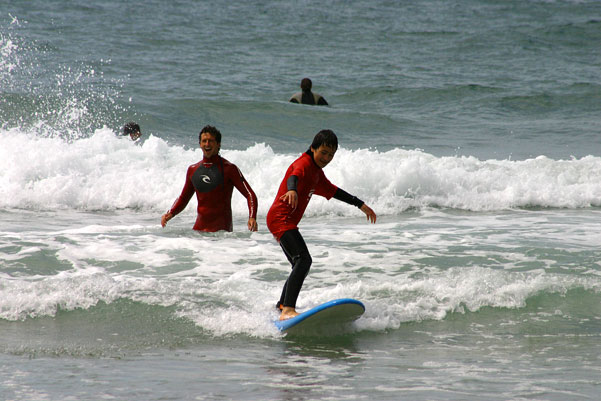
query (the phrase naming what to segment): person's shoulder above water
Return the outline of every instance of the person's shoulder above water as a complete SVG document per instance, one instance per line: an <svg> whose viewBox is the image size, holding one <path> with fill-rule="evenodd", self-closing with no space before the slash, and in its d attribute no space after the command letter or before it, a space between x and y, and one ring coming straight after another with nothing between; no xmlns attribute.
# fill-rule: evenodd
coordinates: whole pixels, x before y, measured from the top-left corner
<svg viewBox="0 0 601 401"><path fill-rule="evenodd" d="M289 102L294 103L306 104L311 105L328 105L327 101L320 95L316 93L312 92L312 81L308 78L303 78L300 85L302 91L296 93L290 98Z"/></svg>
<svg viewBox="0 0 601 401"><path fill-rule="evenodd" d="M135 141L136 140L140 138L142 134L141 131L140 127L137 123L133 122L129 122L123 126L123 136L125 136L129 135L131 139Z"/></svg>

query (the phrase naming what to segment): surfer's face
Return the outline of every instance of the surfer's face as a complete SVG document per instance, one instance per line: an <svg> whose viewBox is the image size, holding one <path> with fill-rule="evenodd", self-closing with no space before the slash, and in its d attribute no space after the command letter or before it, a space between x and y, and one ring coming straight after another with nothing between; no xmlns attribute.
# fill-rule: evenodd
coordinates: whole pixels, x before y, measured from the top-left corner
<svg viewBox="0 0 601 401"><path fill-rule="evenodd" d="M208 133L202 133L201 135L200 146L203 152L204 158L209 158L217 155L220 149L220 145L212 134Z"/></svg>
<svg viewBox="0 0 601 401"><path fill-rule="evenodd" d="M334 157L336 150L329 146L325 145L321 145L318 149L311 149L313 153L313 157L316 164L322 169L329 164Z"/></svg>

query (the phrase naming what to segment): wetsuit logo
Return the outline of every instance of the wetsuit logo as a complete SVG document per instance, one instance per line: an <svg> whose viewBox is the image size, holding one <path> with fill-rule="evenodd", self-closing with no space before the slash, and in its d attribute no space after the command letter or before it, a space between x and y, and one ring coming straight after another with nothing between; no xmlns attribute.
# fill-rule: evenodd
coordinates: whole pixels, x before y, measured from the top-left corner
<svg viewBox="0 0 601 401"><path fill-rule="evenodd" d="M195 189L200 193L204 193L209 192L213 190L223 183L224 179L221 170L215 165L211 165L208 167L200 165L197 169L193 174L191 180Z"/></svg>

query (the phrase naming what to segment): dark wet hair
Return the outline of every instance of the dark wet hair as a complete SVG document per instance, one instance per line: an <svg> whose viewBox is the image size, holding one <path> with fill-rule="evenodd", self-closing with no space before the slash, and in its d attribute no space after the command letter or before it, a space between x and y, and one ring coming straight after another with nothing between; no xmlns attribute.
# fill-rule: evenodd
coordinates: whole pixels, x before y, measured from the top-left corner
<svg viewBox="0 0 601 401"><path fill-rule="evenodd" d="M302 79L300 86L303 92L310 91L312 87L312 82L309 78L306 78Z"/></svg>
<svg viewBox="0 0 601 401"><path fill-rule="evenodd" d="M136 123L132 122L128 122L128 123L124 125L123 131L123 135L129 135L139 133L141 132L140 126Z"/></svg>
<svg viewBox="0 0 601 401"><path fill-rule="evenodd" d="M209 125L205 125L207 126L203 127L199 134L199 142L200 142L202 134L204 133L208 133L214 136L218 144L222 143L221 142L221 133L216 127Z"/></svg>
<svg viewBox="0 0 601 401"><path fill-rule="evenodd" d="M337 150L338 146L338 141L337 137L333 131L328 129L326 129L318 132L315 136L311 145L311 148L317 150L321 145L325 145L332 148L332 149Z"/></svg>

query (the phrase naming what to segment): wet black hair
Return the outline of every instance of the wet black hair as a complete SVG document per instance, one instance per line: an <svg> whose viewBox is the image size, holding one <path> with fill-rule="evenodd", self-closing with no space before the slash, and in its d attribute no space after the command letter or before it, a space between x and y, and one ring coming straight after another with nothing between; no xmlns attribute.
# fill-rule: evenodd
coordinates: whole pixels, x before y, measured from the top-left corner
<svg viewBox="0 0 601 401"><path fill-rule="evenodd" d="M310 91L312 87L312 81L308 78L303 78L301 82L300 86L303 92Z"/></svg>
<svg viewBox="0 0 601 401"><path fill-rule="evenodd" d="M123 131L123 135L129 135L139 133L141 132L140 126L136 123L132 122L128 122L128 123L124 125Z"/></svg>
<svg viewBox="0 0 601 401"><path fill-rule="evenodd" d="M202 134L204 133L208 133L214 136L218 144L222 143L221 142L221 133L216 127L209 125L205 125L207 126L203 127L199 134L199 142L200 142Z"/></svg>
<svg viewBox="0 0 601 401"><path fill-rule="evenodd" d="M338 141L337 137L333 131L328 129L326 129L318 132L315 136L311 145L311 148L317 150L321 145L325 145L332 148L332 149L337 150L338 146Z"/></svg>

